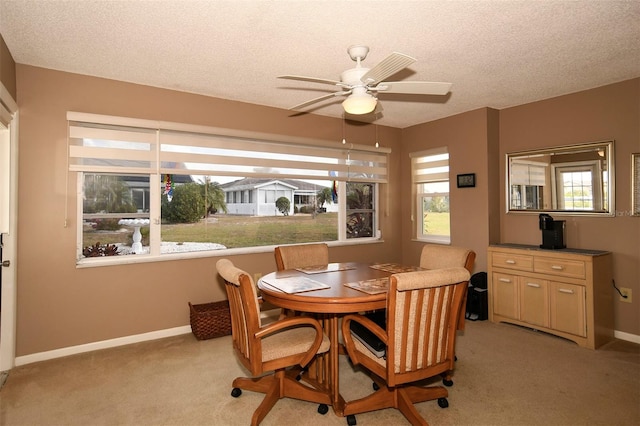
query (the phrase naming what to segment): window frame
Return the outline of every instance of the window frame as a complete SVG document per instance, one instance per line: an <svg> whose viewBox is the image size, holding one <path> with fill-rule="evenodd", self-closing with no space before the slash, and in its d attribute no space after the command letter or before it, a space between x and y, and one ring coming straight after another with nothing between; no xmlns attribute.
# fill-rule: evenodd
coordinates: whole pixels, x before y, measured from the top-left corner
<svg viewBox="0 0 640 426"><path fill-rule="evenodd" d="M128 172L124 171L107 173L99 169L94 171L74 164L73 151L74 145L68 140L70 161L69 173L77 173L77 239L76 262L77 267L85 267L194 258L265 252L272 251L275 246L260 246L176 253L161 253L161 200L163 175L170 173L162 167L157 154L155 168L151 167L144 171ZM83 244L83 181L85 172L124 175L140 175L149 177L150 206L148 212L136 214L138 216L145 215L150 221L149 234L150 245L148 254L86 258L82 256ZM82 113L69 112L67 116L70 127L78 123L93 125L119 126L123 128L134 126L159 133L161 128L168 128L173 132L204 132L204 136L222 134L226 137L252 137L255 143L283 143L293 147L331 152L342 152L346 157L342 166L336 166L337 172L332 172L325 177L309 176L307 179L337 181L339 193L346 194L346 182L350 181L374 184L373 223L375 227L371 237L347 238L346 231L346 199L339 204L338 237L337 241L326 241L330 245L345 245L378 242L381 234L378 228L379 220L379 183L386 183L388 172L388 154L392 151L388 148L376 148L367 146L315 140L267 134L261 134L208 127L107 116ZM374 179L361 172L368 159L379 159L375 164ZM261 177L277 179L282 178L283 174L268 174L262 173ZM241 178L248 176L239 172L231 175ZM192 175L202 175L201 170L194 170ZM244 199L244 194L233 194ZM76 153L84 148L78 148L75 144ZM358 163L358 158L364 159L362 163ZM69 140L73 139L70 129ZM210 172L209 176L219 174ZM249 202L253 194L249 194Z"/></svg>
<svg viewBox="0 0 640 426"><path fill-rule="evenodd" d="M411 160L412 192L412 203L413 239L417 241L424 242L442 244L451 244L451 225L449 221L449 234L424 234L423 204L426 197L432 198L434 196L444 196L448 197L450 202L451 190L450 167L450 156L446 147L441 147L408 154ZM448 192L426 193L422 191L423 184L434 183L442 183L447 182L449 188ZM444 159L435 161L435 167L417 167L417 163L424 164L430 162L421 160L430 157L437 157L447 154L446 162ZM451 218L450 203L449 201L449 219ZM447 170L437 170L442 168Z"/></svg>
<svg viewBox="0 0 640 426"><path fill-rule="evenodd" d="M599 162L595 161L584 161L567 164L563 163L553 164L551 168L552 186L552 208L561 210L565 209L567 199L563 196L558 198L557 194L564 194L565 190L563 179L564 173L589 173L591 177L591 196L590 200L591 204L591 208L572 208L571 211L600 211L607 203L606 199L608 195L603 187L603 179L601 166ZM560 199L560 205L555 201Z"/></svg>

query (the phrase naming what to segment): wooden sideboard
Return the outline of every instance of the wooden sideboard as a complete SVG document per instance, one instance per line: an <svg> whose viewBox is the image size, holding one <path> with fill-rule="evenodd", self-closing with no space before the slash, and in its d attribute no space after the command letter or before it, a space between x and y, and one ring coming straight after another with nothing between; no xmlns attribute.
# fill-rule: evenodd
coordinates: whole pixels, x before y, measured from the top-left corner
<svg viewBox="0 0 640 426"><path fill-rule="evenodd" d="M614 317L613 313L612 254L605 251L574 249L546 250L535 246L512 244L489 245L488 252L489 319L493 322L507 322L536 329L574 341L580 346L595 349L613 339Z"/></svg>

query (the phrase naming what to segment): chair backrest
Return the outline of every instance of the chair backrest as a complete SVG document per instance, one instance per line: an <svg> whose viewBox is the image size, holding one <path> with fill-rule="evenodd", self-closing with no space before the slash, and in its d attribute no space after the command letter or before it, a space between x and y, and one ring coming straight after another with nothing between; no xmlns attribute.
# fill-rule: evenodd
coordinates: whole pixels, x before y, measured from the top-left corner
<svg viewBox="0 0 640 426"><path fill-rule="evenodd" d="M232 327L232 338L235 351L242 363L255 375L262 373L261 347L260 340L255 338L255 334L260 328L260 311L257 296L256 288L250 275L234 266L232 262L227 259L220 259L216 264L217 270L224 280L229 303Z"/></svg>
<svg viewBox="0 0 640 426"><path fill-rule="evenodd" d="M276 247L274 252L278 271L282 270L317 266L328 265L329 261L328 248L327 244L323 243L315 243L311 244L291 245Z"/></svg>
<svg viewBox="0 0 640 426"><path fill-rule="evenodd" d="M455 353L455 334L459 318L458 314L470 276L469 272L464 267L451 268L395 274L390 277L390 284L387 302L387 331L388 335L387 358L387 383L392 386L432 377L443 372L453 369Z"/></svg>
<svg viewBox="0 0 640 426"><path fill-rule="evenodd" d="M420 261L420 267L427 269L437 269L459 267L464 267L472 274L476 255L474 251L466 248L453 246L448 246L437 244L425 244L422 249Z"/></svg>

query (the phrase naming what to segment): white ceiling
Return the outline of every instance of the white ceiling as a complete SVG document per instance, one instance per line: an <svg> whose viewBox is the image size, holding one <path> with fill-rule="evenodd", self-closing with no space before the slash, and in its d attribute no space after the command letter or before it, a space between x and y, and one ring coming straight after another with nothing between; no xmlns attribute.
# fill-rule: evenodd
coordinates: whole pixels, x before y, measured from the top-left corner
<svg viewBox="0 0 640 426"><path fill-rule="evenodd" d="M341 72L355 65L346 52L351 44L365 44L371 49L363 65L371 67L394 51L414 56L418 61L391 79L453 82L450 96L444 98L410 95L379 95L383 110L376 123L402 128L483 107L503 108L596 87L640 76L640 1L365 1L318 0L314 1L213 1L116 1L82 0L58 1L0 0L0 31L16 63L108 78L285 109L334 90L333 86L275 79L277 75L292 74L338 80ZM342 117L341 98L334 98L307 110L315 114Z"/></svg>

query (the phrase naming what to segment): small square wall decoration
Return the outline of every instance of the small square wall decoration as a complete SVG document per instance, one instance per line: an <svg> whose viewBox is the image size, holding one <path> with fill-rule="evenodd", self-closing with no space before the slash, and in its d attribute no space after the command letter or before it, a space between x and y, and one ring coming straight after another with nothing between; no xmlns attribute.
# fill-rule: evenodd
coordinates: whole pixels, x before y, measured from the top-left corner
<svg viewBox="0 0 640 426"><path fill-rule="evenodd" d="M460 188L471 187L475 187L475 173L471 173L467 174L458 174L457 177L457 187Z"/></svg>

